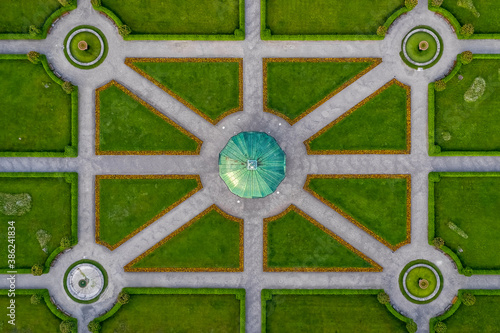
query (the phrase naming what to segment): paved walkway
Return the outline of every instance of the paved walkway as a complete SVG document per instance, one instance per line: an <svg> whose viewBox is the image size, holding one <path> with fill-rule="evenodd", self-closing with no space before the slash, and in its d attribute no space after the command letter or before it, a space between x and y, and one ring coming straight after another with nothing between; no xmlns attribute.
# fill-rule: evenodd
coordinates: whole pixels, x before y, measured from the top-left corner
<svg viewBox="0 0 500 333"><path fill-rule="evenodd" d="M0 172L33 171L40 172L75 171L79 173L79 244L58 259L49 274L39 277L18 275L18 288L48 288L57 304L79 320L79 332L87 332L88 321L109 310L122 287L214 287L245 288L247 292L247 332L259 332L261 325L260 291L264 288L383 288L389 293L396 309L417 321L419 332L428 332L428 319L444 311L460 288L500 288L500 276L476 276L468 278L458 274L452 262L427 244L427 176L430 171L500 171L500 157L429 157L427 153L427 85L447 73L458 53L468 50L478 53L500 53L500 40L458 40L448 24L440 17L428 11L426 1L422 0L416 9L396 21L384 41L261 41L259 33L260 15L260 1L246 1L246 39L242 41L123 41L110 21L92 9L89 0L78 0L78 8L58 22L46 40L36 41L0 41L0 53L26 53L33 50L46 54L49 60L64 77L79 86L79 157L72 159L22 158L0 158ZM366 233L302 190L306 176L311 173L343 174L403 173L412 175L412 242L394 253ZM202 139L204 143L199 156L94 156L94 109L95 89L113 79L117 80L163 113ZM205 188L112 252L94 243L94 177L98 174L200 174ZM362 155L308 156L302 142L394 77L412 87L412 151L410 155ZM124 273L122 266L214 203L228 213L245 219L245 271L241 273ZM293 203L384 267L383 273L263 273L262 268L262 219L279 213ZM233 113L214 127L124 64L125 57L244 57L244 112ZM291 127L282 119L262 111L262 57L383 57L383 63ZM264 131L275 137L287 154L287 176L276 193L265 199L244 200L231 195L218 175L217 156L230 137L243 130ZM110 276L109 285L103 297L95 304L83 305L71 301L62 288L63 275L69 265L82 258L95 259L103 265ZM421 257L438 265L444 277L444 288L438 299L427 305L418 305L408 302L399 291L397 278L401 269L407 262ZM80 24L91 24L101 29L108 39L109 53L103 64L93 70L83 71L70 65L64 57L62 43L68 31ZM413 27L422 24L432 26L444 40L444 53L439 63L430 69L418 72L405 66L399 58L402 37ZM1 278L0 287L7 288L7 281Z"/></svg>

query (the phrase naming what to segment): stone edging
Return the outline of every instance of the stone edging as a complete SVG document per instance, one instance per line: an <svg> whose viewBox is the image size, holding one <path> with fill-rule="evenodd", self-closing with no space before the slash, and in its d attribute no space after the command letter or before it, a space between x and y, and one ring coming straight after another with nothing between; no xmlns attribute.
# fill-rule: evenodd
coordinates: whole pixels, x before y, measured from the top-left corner
<svg viewBox="0 0 500 333"><path fill-rule="evenodd" d="M66 52L72 61L81 66L91 66L97 63L102 57L104 53L105 47L104 41L103 40L99 34L95 31L91 29L87 28L83 28L75 31L68 37L65 47L66 47L67 52ZM81 32L89 32L96 36L99 40L101 45L101 48L99 56L94 60L86 63L76 60L73 56L70 49L70 44L74 36Z"/></svg>
<svg viewBox="0 0 500 333"><path fill-rule="evenodd" d="M124 266L124 271L127 272L242 272L244 268L244 220L230 215L223 211L214 204L213 204L188 222L160 241L136 258ZM167 242L198 221L211 211L215 211L228 220L239 223L239 268L228 268L220 267L222 268L206 267L185 268L179 267L160 267L138 268L132 268L135 264L153 252Z"/></svg>
<svg viewBox="0 0 500 333"><path fill-rule="evenodd" d="M306 145L307 154L312 155L323 155L332 154L336 155L343 154L410 154L411 150L411 87L402 83L396 79L392 79L379 89L333 121L308 139L304 141L305 147ZM309 147L311 142L347 117L388 88L394 84L406 89L406 150L390 150L386 149L376 150L372 150L368 149L364 150L313 150Z"/></svg>
<svg viewBox="0 0 500 333"><path fill-rule="evenodd" d="M421 301L422 302L430 300L438 294L440 290L441 282L439 275L435 269L431 266L427 264L419 263L421 264L416 264L408 268L404 274L403 279L403 286L404 290L409 297L417 301ZM412 269L416 268L418 267L423 267L427 268L431 270L435 276L437 280L437 284L435 289L431 295L422 298L414 296L413 294L408 291L406 284L406 280L407 276Z"/></svg>
<svg viewBox="0 0 500 333"><path fill-rule="evenodd" d="M419 28L409 32L405 37L404 41L403 42L403 53L406 59L407 60L411 63L416 66L426 66L432 63L439 57L441 50L441 45L439 39L436 34L432 31L426 28ZM430 60L424 63L420 63L415 61L408 56L406 49L406 46L408 39L414 34L418 32L424 32L430 34L433 38L437 44L437 49L435 54L434 57Z"/></svg>
<svg viewBox="0 0 500 333"><path fill-rule="evenodd" d="M275 216L270 217L263 219L263 271L266 272L382 272L383 268L380 265L337 235L298 208L292 204L286 210ZM348 249L372 265L373 267L324 267L313 268L309 267L286 267L272 268L267 265L268 261L268 227L269 223L278 220L292 211L294 211L318 228L327 234Z"/></svg>
<svg viewBox="0 0 500 333"><path fill-rule="evenodd" d="M113 80L106 84L96 89L95 108L96 117L95 148L95 154L98 155L199 155L203 141L198 138L147 103L121 84L114 80ZM178 130L182 133L186 135L197 143L197 149L194 151L119 151L102 151L100 148L100 93L112 86L115 86L153 113Z"/></svg>

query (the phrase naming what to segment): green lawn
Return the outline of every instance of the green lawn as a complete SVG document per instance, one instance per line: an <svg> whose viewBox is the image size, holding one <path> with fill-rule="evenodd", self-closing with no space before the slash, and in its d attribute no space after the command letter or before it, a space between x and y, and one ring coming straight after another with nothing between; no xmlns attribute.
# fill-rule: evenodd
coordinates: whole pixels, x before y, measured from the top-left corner
<svg viewBox="0 0 500 333"><path fill-rule="evenodd" d="M99 142L95 144L98 154L197 154L201 147L201 141L179 126L124 87L113 80L112 82L96 90L97 112L97 125Z"/></svg>
<svg viewBox="0 0 500 333"><path fill-rule="evenodd" d="M94 61L99 55L102 47L100 42L97 36L90 32L81 32L74 36L70 44L70 51L74 58L79 61L84 63L88 63ZM78 47L78 43L82 41L86 41L88 47L84 50L80 50Z"/></svg>
<svg viewBox="0 0 500 333"><path fill-rule="evenodd" d="M365 175L361 176L351 175L309 175L304 188L316 197L348 219L394 250L409 242L410 222L408 209L410 195L409 191L410 179L408 175Z"/></svg>
<svg viewBox="0 0 500 333"><path fill-rule="evenodd" d="M201 116L214 124L227 115L233 112L242 110L243 89L242 84L242 60L235 58L228 59L220 58L126 58L126 64L147 78Z"/></svg>
<svg viewBox="0 0 500 333"><path fill-rule="evenodd" d="M198 176L183 175L149 176L96 176L96 238L98 242L113 250L128 239L153 222L201 189L201 183Z"/></svg>
<svg viewBox="0 0 500 333"><path fill-rule="evenodd" d="M486 153L490 151L496 152L500 151L500 101L497 97L500 92L500 59L481 59L489 55L474 55L475 59L470 64L461 66L448 81L446 89L440 92L434 90L434 111L435 115L434 126L434 137L435 144L440 146L442 152L481 152ZM474 89L473 85L475 81L483 83L483 94L468 95ZM459 79L460 74L464 79ZM469 97L468 102L465 97Z"/></svg>
<svg viewBox="0 0 500 333"><path fill-rule="evenodd" d="M500 22L497 15L500 8L500 1L496 0L471 0L473 7L467 8L459 6L460 1L465 4L470 1L444 0L441 7L447 10L452 14L453 14L460 24L463 25L471 22L474 26L474 34L481 34L500 33Z"/></svg>
<svg viewBox="0 0 500 333"><path fill-rule="evenodd" d="M264 266L269 270L301 270L358 271L381 270L380 266L378 265L325 228L304 213L298 210L294 206L284 211L285 215L280 214L276 217L265 219L264 235L267 245Z"/></svg>
<svg viewBox="0 0 500 333"><path fill-rule="evenodd" d="M121 307L113 316L101 322L102 328L101 333L113 333L160 332L164 333L195 332L209 332L226 333L245 332L245 324L244 320L245 302L244 290L230 289L193 289L125 288L131 295L129 303Z"/></svg>
<svg viewBox="0 0 500 333"><path fill-rule="evenodd" d="M500 174L491 174L471 173L467 174L441 173L439 182L430 181L430 195L434 197L434 202L430 201L431 219L434 219L434 237L443 237L446 247L456 254L464 267L469 267L475 270L500 270L500 259L497 254L500 249L498 240L500 236L500 226L498 222L500 214ZM432 172L429 177L434 176Z"/></svg>
<svg viewBox="0 0 500 333"><path fill-rule="evenodd" d="M19 34L28 34L30 25L35 25L40 31L42 28L47 19L56 11L62 7L58 1L59 0L25 0L21 1L9 0L0 1L0 13L2 13L2 17L0 21L0 34L14 33Z"/></svg>
<svg viewBox="0 0 500 333"><path fill-rule="evenodd" d="M171 0L167 1L147 0L127 0L125 5L122 0L102 0L102 6L112 11L122 22L130 27L133 34L160 34L167 35L197 34L201 35L232 34L240 27L240 0Z"/></svg>
<svg viewBox="0 0 500 333"><path fill-rule="evenodd" d="M412 60L419 63L424 63L430 61L434 56L437 52L437 43L431 34L421 31L413 34L407 41L406 46L406 50L409 57ZM428 46L427 50L420 50L419 44L423 41L427 42Z"/></svg>
<svg viewBox="0 0 500 333"><path fill-rule="evenodd" d="M391 81L366 99L328 125L305 142L309 154L377 153L409 153L410 145L410 88L396 81Z"/></svg>
<svg viewBox="0 0 500 333"><path fill-rule="evenodd" d="M385 305L380 304L376 295L382 290L267 290L262 290L263 322L262 333L322 332L398 332L407 333L405 322L401 319L396 318Z"/></svg>
<svg viewBox="0 0 500 333"><path fill-rule="evenodd" d="M353 0L349 1L341 0L311 0L307 1L293 0L265 0L262 4L267 11L265 24L273 35L375 35L378 27L384 24L393 13L404 6L404 0Z"/></svg>
<svg viewBox="0 0 500 333"><path fill-rule="evenodd" d="M51 311L43 299L40 304L35 305L31 304L30 300L32 294L39 293L45 294L45 297L49 297L47 290L26 290L18 289L15 298L15 327L7 322L11 319L6 316L8 312L7 308L10 304L10 300L14 299L7 296L8 290L1 290L0 297L0 305L5 313L0 320L0 333L43 332L60 332L59 327L62 320Z"/></svg>
<svg viewBox="0 0 500 333"><path fill-rule="evenodd" d="M41 64L35 65L28 61L25 55L1 55L0 60L0 86L0 121L2 125L0 133L0 152L17 153L50 152L64 153L66 147L72 145L72 96L65 93L59 84L52 79Z"/></svg>
<svg viewBox="0 0 500 333"><path fill-rule="evenodd" d="M8 246L8 221L14 221L15 231L16 269L26 269L23 273L27 273L35 263L45 264L50 255L59 249L61 239L66 236L73 237L73 241L76 242L76 219L77 203L76 198L72 198L72 191L77 196L77 179L76 174L38 174L34 173L6 174L0 173L0 202L3 207L17 203L19 199L11 196L17 194L29 195L21 206L13 210L0 209L0 222L3 227L0 232L0 244L4 260L0 265L0 270L8 270L7 262ZM74 218L74 226L71 225Z"/></svg>
<svg viewBox="0 0 500 333"><path fill-rule="evenodd" d="M209 270L229 270L234 271L243 269L242 264L243 257L239 250L243 248L243 220L236 220L223 215L216 207L212 206L189 223L180 228L142 255L126 266L126 271L140 271L145 270L164 271L187 270L195 269L204 271Z"/></svg>
<svg viewBox="0 0 500 333"><path fill-rule="evenodd" d="M461 304L456 311L448 318L443 320L448 329L447 332L452 333L456 332L465 333L488 332L497 332L500 325L500 318L498 314L500 310L500 296L497 290L466 290L476 296L476 302L473 306L468 306ZM464 290L460 290L462 293Z"/></svg>
<svg viewBox="0 0 500 333"><path fill-rule="evenodd" d="M406 285L409 292L413 295L417 297L422 298L426 297L432 294L432 292L436 289L437 283L437 279L433 272L429 268L425 267L417 267L410 270L407 276L406 281ZM429 283L427 288L423 289L419 286L420 279L426 279Z"/></svg>
<svg viewBox="0 0 500 333"><path fill-rule="evenodd" d="M264 107L267 112L276 113L292 124L296 122L347 86L379 64L381 60L373 58L360 58L352 59L348 58L328 59L300 58L292 59L286 58L280 59L264 58Z"/></svg>

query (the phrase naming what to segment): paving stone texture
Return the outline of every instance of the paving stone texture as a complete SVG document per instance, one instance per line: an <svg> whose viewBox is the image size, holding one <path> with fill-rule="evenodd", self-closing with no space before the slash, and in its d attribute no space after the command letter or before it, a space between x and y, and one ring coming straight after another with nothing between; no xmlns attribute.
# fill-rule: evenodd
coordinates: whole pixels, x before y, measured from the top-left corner
<svg viewBox="0 0 500 333"><path fill-rule="evenodd" d="M428 173L432 171L500 171L500 157L429 157L427 151L427 84L443 76L450 70L458 53L467 50L477 53L500 53L500 40L458 40L450 25L440 17L427 9L427 1L422 0L414 10L398 19L391 27L383 41L261 41L260 36L260 0L246 0L246 39L242 41L123 41L112 22L92 9L90 0L78 0L78 8L57 22L46 40L0 40L0 53L26 53L33 50L46 54L58 73L79 87L79 158L0 158L0 172L46 172L71 171L79 173L79 244L57 259L49 274L40 277L18 275L17 288L47 288L57 304L79 320L79 332L87 332L87 322L109 310L122 287L203 287L246 288L246 332L261 332L260 290L264 288L384 288L388 293L396 309L415 320L421 332L429 332L429 319L443 312L460 288L500 288L500 275L466 277L459 274L450 260L427 244L428 198ZM412 175L412 235L411 244L393 252L303 190L307 173L343 174L402 173ZM150 226L112 252L95 243L94 177L99 174L200 174L204 188ZM95 115L95 89L113 80L117 80L160 111L204 141L200 156L98 156L94 155ZM410 155L308 155L302 142L393 78L411 86L412 108L412 148ZM214 203L230 214L244 219L244 273L124 273L123 266ZM275 215L286 209L292 203L384 267L382 273L263 273L263 218ZM244 61L244 111L232 114L213 126L124 64L125 57L242 57ZM262 57L381 57L384 62L291 127L286 121L263 111ZM230 193L218 174L218 155L230 137L242 131L265 131L276 139L287 155L287 175L275 194L263 199L241 199ZM444 287L440 296L430 304L418 305L406 300L398 288L398 276L405 264L414 259L426 259L437 265L444 276ZM83 258L96 260L102 264L110 276L108 287L99 301L92 304L77 304L66 295L62 283L65 271L74 262ZM85 24L99 28L107 36L109 51L106 60L97 68L85 71L72 67L63 54L63 40L72 28ZM417 71L406 66L399 57L402 38L414 27L423 24L431 26L442 36L444 47L442 58L434 67L424 71ZM6 279L0 278L0 288L9 288Z"/></svg>

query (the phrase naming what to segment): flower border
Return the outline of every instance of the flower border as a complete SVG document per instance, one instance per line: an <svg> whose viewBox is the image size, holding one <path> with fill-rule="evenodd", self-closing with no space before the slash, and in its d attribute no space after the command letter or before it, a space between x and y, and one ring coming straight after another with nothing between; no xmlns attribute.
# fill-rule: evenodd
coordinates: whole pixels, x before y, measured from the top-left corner
<svg viewBox="0 0 500 333"><path fill-rule="evenodd" d="M125 58L125 64L144 77L187 107L212 124L215 125L222 119L231 114L239 111L243 111L243 58L132 58ZM147 73L133 64L136 62L151 62L155 63L172 62L176 62L180 63L187 62L239 62L238 84L239 82L238 107L226 111L214 119L209 118L205 113L189 102L174 92Z"/></svg>
<svg viewBox="0 0 500 333"><path fill-rule="evenodd" d="M367 73L383 62L381 58L263 58L263 103L264 111L280 117L286 120L292 126L328 100ZM278 111L268 107L268 75L267 67L269 62L372 62L372 64L362 71L342 84L342 85L337 88L322 99L293 119Z"/></svg>
<svg viewBox="0 0 500 333"><path fill-rule="evenodd" d="M382 272L384 268L370 258L337 235L301 210L292 204L284 211L277 215L263 219L263 238L264 242L263 249L263 271L266 272ZM297 268L289 267L271 268L267 265L268 261L268 227L269 223L280 219L292 211L297 213L318 228L340 243L342 245L366 261L374 267L365 268L361 267L333 267L323 268L299 267Z"/></svg>
<svg viewBox="0 0 500 333"><path fill-rule="evenodd" d="M179 205L197 192L203 188L200 176L198 175L95 175L95 239L96 243L104 246L112 251L117 248L125 242L150 225L164 215ZM117 243L112 245L100 239L100 181L104 179L178 179L195 179L198 183L197 187L175 202L138 228L133 231Z"/></svg>
<svg viewBox="0 0 500 333"><path fill-rule="evenodd" d="M203 141L198 138L163 114L133 93L126 87L114 80L113 80L108 83L107 84L96 89L95 108L96 121L95 126L96 126L95 139L95 154L98 155L199 155ZM135 151L102 151L100 148L100 93L112 86L115 86L146 108L154 114L162 119L196 142L198 145L195 151L147 151L143 150Z"/></svg>
<svg viewBox="0 0 500 333"><path fill-rule="evenodd" d="M304 189L323 203L331 208L358 227L392 250L393 252L405 245L411 243L411 174L337 174L333 175L329 174L308 174L304 187ZM394 245L391 244L368 228L356 220L351 216L332 203L327 200L309 188L310 180L316 178L336 178L334 179L342 178L361 179L365 178L382 179L406 179L406 185L407 194L406 199L406 239L398 244Z"/></svg>
<svg viewBox="0 0 500 333"><path fill-rule="evenodd" d="M411 87L402 83L396 79L392 79L369 96L364 99L359 103L319 131L308 139L304 141L308 155L326 155L331 154L335 155L342 154L410 154L411 150ZM310 143L318 137L326 132L331 128L339 123L360 108L394 84L399 86L406 90L406 150L377 149L371 150L372 149L352 150L312 150L310 147Z"/></svg>
<svg viewBox="0 0 500 333"><path fill-rule="evenodd" d="M188 222L160 241L147 250L139 256L124 266L124 271L127 272L242 272L244 269L244 220L230 215L223 211L217 206L213 204ZM240 224L239 235L239 268L224 268L202 267L187 268L177 267L161 267L139 268L133 268L134 265L173 238L194 224L211 211L215 211L228 220L236 222Z"/></svg>

